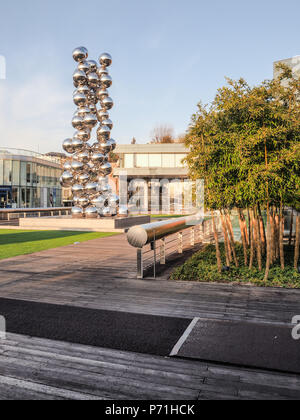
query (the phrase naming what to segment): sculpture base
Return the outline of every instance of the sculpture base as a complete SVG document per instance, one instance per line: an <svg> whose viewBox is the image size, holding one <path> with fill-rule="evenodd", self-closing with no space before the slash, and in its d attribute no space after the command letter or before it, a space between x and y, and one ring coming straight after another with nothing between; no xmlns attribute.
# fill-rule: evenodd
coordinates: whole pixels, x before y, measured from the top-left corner
<svg viewBox="0 0 300 420"><path fill-rule="evenodd" d="M150 223L150 216L141 216L105 218L90 219L86 218L73 218L69 216L64 216L60 217L52 217L28 218L20 219L19 224L20 228L34 230L61 230L78 231L101 232L124 232L132 226Z"/></svg>

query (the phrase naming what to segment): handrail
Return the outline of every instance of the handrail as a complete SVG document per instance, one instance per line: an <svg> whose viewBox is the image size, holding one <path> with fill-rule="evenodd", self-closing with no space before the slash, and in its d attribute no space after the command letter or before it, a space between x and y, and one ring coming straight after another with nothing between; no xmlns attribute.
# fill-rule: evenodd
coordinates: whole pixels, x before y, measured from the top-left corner
<svg viewBox="0 0 300 420"><path fill-rule="evenodd" d="M203 218L198 215L194 215L192 216L182 217L174 219L170 219L166 221L157 222L136 226L130 228L127 234L127 239L130 245L137 248L142 248L146 245L155 241L166 237L192 227L192 226L196 226L203 222Z"/></svg>

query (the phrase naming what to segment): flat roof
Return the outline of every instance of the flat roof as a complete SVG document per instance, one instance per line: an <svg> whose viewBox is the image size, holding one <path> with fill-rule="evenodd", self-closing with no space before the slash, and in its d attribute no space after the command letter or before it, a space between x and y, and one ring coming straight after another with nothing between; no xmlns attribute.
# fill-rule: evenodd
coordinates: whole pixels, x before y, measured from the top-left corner
<svg viewBox="0 0 300 420"><path fill-rule="evenodd" d="M116 154L133 153L150 153L148 154L155 153L188 153L188 148L182 143L172 143L170 144L118 144L115 152Z"/></svg>

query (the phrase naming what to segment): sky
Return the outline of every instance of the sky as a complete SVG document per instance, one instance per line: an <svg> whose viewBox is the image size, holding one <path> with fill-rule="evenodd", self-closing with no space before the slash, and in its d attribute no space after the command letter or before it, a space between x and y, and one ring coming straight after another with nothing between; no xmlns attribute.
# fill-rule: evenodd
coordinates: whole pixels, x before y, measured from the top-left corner
<svg viewBox="0 0 300 420"><path fill-rule="evenodd" d="M118 143L129 144L134 136L139 143L147 143L151 138L151 132L156 125L165 124L174 127L176 135L181 135L187 130L192 114L196 111L198 102L211 103L218 88L225 84L225 77L236 78L244 77L251 85L272 77L273 61L300 55L299 22L300 0L243 0L81 0L15 0L11 2L0 0L0 147L22 148L39 152L62 151L61 142L75 133L71 121L75 108L72 97L74 88L72 78L76 64L72 58L73 48L83 45L89 49L90 59L97 59L102 52L109 52L113 57L113 64L110 69L114 83L110 91L115 103L111 116L114 123L113 136ZM6 63L6 80L1 79L4 59Z"/></svg>

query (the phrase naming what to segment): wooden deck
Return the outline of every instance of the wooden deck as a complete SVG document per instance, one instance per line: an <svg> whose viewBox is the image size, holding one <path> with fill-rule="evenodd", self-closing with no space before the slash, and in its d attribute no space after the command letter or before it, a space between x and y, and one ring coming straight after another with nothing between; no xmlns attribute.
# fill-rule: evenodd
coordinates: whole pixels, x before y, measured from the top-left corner
<svg viewBox="0 0 300 420"><path fill-rule="evenodd" d="M10 298L77 306L130 312L185 317L201 317L250 320L258 322L289 323L294 315L300 314L300 290L267 289L184 282L172 282L165 279L136 280L136 251L128 245L124 234L26 256L0 261L0 296ZM255 399L259 398L274 399L300 399L300 376L283 374L176 359L166 358L77 345L21 336L9 335L7 340L0 340L0 397L4 399L148 399Z"/></svg>

